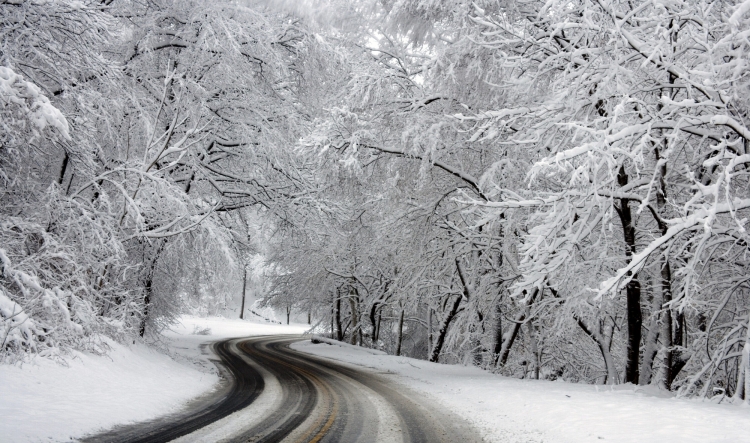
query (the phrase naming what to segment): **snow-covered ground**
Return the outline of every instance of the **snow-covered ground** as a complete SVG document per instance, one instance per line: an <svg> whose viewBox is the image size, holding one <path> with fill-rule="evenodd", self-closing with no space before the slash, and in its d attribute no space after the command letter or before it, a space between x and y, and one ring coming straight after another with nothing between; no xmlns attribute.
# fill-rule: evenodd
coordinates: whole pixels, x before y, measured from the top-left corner
<svg viewBox="0 0 750 443"><path fill-rule="evenodd" d="M441 365L403 357L389 356L377 351L345 345L314 344L306 340L292 345L298 350L373 369L434 399L470 421L485 435L488 442L628 442L691 443L726 442L737 443L750 442L750 407L671 398L660 392L625 386L613 388L555 382L508 379L470 367ZM172 358L143 345L124 346L110 341L111 350L107 357L78 353L65 366L40 358L21 366L0 366L0 442L66 441L119 424L144 420L178 410L190 399L214 388L218 379L208 351L201 344L230 337L304 333L306 325L283 326L269 323L211 318L183 317L173 330L164 334Z"/></svg>
<svg viewBox="0 0 750 443"><path fill-rule="evenodd" d="M22 365L0 365L0 442L13 442L66 441L119 424L146 420L178 410L190 399L214 389L219 381L214 365L208 361L209 353L200 344L225 338L273 334L299 334L308 329L306 325L285 326L263 322L191 317L183 317L178 325L165 334L165 342L173 358L141 344L126 346L107 340L111 349L106 356L78 353L67 359L67 367L41 357ZM204 335L194 333L204 329Z"/></svg>
<svg viewBox="0 0 750 443"><path fill-rule="evenodd" d="M629 385L610 387L544 381L512 379L491 374L476 368L437 364L409 358L390 356L376 351L345 345L314 344L306 340L292 345L297 350L373 369L379 373L388 372L388 377L432 397L476 426L489 442L509 443L524 442L574 443L593 442L643 443L647 442L670 443L705 443L712 442L743 443L750 442L750 408L743 406L716 404L694 400L677 399L657 390L646 390Z"/></svg>

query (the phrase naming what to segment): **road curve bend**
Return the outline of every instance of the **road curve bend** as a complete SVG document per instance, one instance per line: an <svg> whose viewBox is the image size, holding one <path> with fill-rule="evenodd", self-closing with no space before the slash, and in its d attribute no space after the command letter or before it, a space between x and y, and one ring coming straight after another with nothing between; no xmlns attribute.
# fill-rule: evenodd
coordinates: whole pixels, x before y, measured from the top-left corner
<svg viewBox="0 0 750 443"><path fill-rule="evenodd" d="M184 412L145 423L122 427L82 440L89 443L110 442L130 443L183 442L279 442L302 443L354 442L369 443L424 443L453 442L470 443L483 441L477 432L455 414L414 392L389 380L383 374L294 351L288 345L302 338L285 336L267 336L220 341L212 345L212 349L221 360L220 365L230 382L212 394L193 401Z"/></svg>

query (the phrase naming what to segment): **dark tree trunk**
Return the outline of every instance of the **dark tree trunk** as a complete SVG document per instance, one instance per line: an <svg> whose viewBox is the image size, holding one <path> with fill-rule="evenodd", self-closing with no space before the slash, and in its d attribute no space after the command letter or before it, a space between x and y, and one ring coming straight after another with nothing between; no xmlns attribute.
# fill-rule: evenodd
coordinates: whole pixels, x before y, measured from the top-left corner
<svg viewBox="0 0 750 443"><path fill-rule="evenodd" d="M382 309L380 312L379 310L377 321L377 329L376 327L377 335L377 340L375 341L379 340L379 333L381 329L382 313Z"/></svg>
<svg viewBox="0 0 750 443"><path fill-rule="evenodd" d="M430 358L430 353L432 349L433 343L433 339L432 316L432 309L428 304L427 309L428 314L427 317L427 358Z"/></svg>
<svg viewBox="0 0 750 443"><path fill-rule="evenodd" d="M379 305L378 301L373 303L371 308L369 312L369 319L371 323L372 327L371 338L371 344L374 349L378 340L379 331L378 328L378 322L376 318L377 314L377 309Z"/></svg>
<svg viewBox="0 0 750 443"><path fill-rule="evenodd" d="M159 256L163 251L167 243L166 239L161 240L154 253L150 264L147 270L144 287L144 304L143 315L140 323L139 332L140 337L144 337L148 318L150 314L150 310L153 298L153 280Z"/></svg>
<svg viewBox="0 0 750 443"><path fill-rule="evenodd" d="M359 301L358 292L354 286L350 286L349 291L349 295L348 299L349 301L351 314L352 330L350 338L350 344L354 345L358 344L361 345L361 328L359 320L359 316L358 307Z"/></svg>
<svg viewBox="0 0 750 443"><path fill-rule="evenodd" d="M665 346L669 348L664 357L664 371L665 369L664 379L665 387L669 390L676 374L673 373L674 350L672 348L674 345L673 322L672 309L668 307L668 303L672 300L671 286L668 284L672 273L666 260L662 263L661 270L662 295L663 297L662 304L665 308L663 330Z"/></svg>
<svg viewBox="0 0 750 443"><path fill-rule="evenodd" d="M641 293L641 287L637 275L627 274L632 277L626 287L627 335L627 355L625 375L625 383L639 384L639 359L642 330ZM619 215L623 229L626 256L629 261L636 252L636 236L632 212L629 206L629 199L621 198L620 203L620 208L616 208ZM617 176L620 188L628 184L628 177L623 166L621 166Z"/></svg>
<svg viewBox="0 0 750 443"><path fill-rule="evenodd" d="M479 311L477 311L477 323L470 326L470 331L472 351L472 360L474 366L482 366L484 361L483 354L483 348L481 342L481 337L484 336L484 315ZM481 325L478 331L476 324Z"/></svg>
<svg viewBox="0 0 750 443"><path fill-rule="evenodd" d="M538 346L537 341L537 332L532 322L530 320L527 324L528 334L531 346L531 351L534 358L534 379L539 380L541 361L541 353Z"/></svg>
<svg viewBox="0 0 750 443"><path fill-rule="evenodd" d="M672 384L681 370L682 370L687 362L687 358L683 354L682 349L674 349L678 347L686 347L686 336L685 331L686 325L684 313L677 312L674 318L674 334L672 344L673 349L670 350L670 368L669 372L670 376L668 387L670 390Z"/></svg>
<svg viewBox="0 0 750 443"><path fill-rule="evenodd" d="M332 301L330 315L331 313L330 320L330 337L331 339L335 339L335 307L335 296L332 292Z"/></svg>
<svg viewBox="0 0 750 443"><path fill-rule="evenodd" d="M152 288L153 276L149 275L146 280L144 287L145 294L144 299L144 310L139 329L139 333L140 337L144 337L145 333L147 320L149 315L149 313L152 297Z"/></svg>
<svg viewBox="0 0 750 443"><path fill-rule="evenodd" d="M526 316L525 313L521 313L515 320L510 332L507 337L503 340L501 350L499 354L498 363L499 366L505 366L511 349L523 323L522 323Z"/></svg>
<svg viewBox="0 0 750 443"><path fill-rule="evenodd" d="M343 332L341 318L341 301L340 292L337 287L337 294L335 302L335 312L336 334L336 340L343 341L344 337Z"/></svg>
<svg viewBox="0 0 750 443"><path fill-rule="evenodd" d="M501 329L499 333L500 335L501 346L495 361L495 365L501 367L505 365L509 356L510 351L517 337L522 325L529 315L530 309L541 291L537 288L529 299L523 311L519 313L513 321L513 325L508 334L503 334ZM496 336L498 333L496 329Z"/></svg>
<svg viewBox="0 0 750 443"><path fill-rule="evenodd" d="M459 306L464 296L458 296L454 301L450 309L444 318L439 330L430 356L429 361L434 362L438 362L439 356L443 346L449 325L458 311Z"/></svg>
<svg viewBox="0 0 750 443"><path fill-rule="evenodd" d="M502 305L499 299L495 307L495 332L494 336L493 357L493 365L497 366L500 355L502 349L503 341L502 316Z"/></svg>
<svg viewBox="0 0 750 443"><path fill-rule="evenodd" d="M666 388L670 390L673 382L685 363L678 352L674 348L681 345L683 332L681 325L683 317L679 312L675 323L674 310L666 305L672 301L671 272L670 263L665 255L661 260L661 270L662 307L665 308L663 331L665 344L668 348L664 358L664 383ZM659 165L659 185L657 189L656 198L659 215L655 217L663 236L667 234L668 227L660 217L664 215L667 197L667 191L665 179L667 172L667 166L666 162ZM674 21L670 21L671 38L675 43L677 39L677 32ZM657 162L661 160L659 145L656 145L654 151ZM662 137L662 146L665 151L668 147L668 138ZM677 77L671 72L668 79L670 84L674 84ZM673 89L668 92L673 100L676 96L677 90ZM659 94L664 95L666 91L662 90Z"/></svg>
<svg viewBox="0 0 750 443"><path fill-rule="evenodd" d="M60 170L59 176L58 179L58 183L61 187L62 186L69 162L69 155L66 149L64 152L64 156Z"/></svg>
<svg viewBox="0 0 750 443"><path fill-rule="evenodd" d="M397 346L395 355L400 357L401 353L401 352L403 333L404 313L404 309L402 309L400 313L398 325Z"/></svg>
<svg viewBox="0 0 750 443"><path fill-rule="evenodd" d="M248 270L244 269L243 279L242 300L241 306L240 319L244 319L245 302L246 298L246 287L247 271Z"/></svg>

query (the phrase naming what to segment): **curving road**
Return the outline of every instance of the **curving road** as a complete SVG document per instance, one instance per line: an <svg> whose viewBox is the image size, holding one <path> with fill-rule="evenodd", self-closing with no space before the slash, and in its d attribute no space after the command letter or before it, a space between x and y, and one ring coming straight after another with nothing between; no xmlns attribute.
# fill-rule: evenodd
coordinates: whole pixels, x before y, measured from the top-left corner
<svg viewBox="0 0 750 443"><path fill-rule="evenodd" d="M403 386L395 384L376 372L357 368L291 350L287 345L300 339L286 336L234 339L215 343L211 348L221 360L220 365L230 383L226 383L219 391L193 401L185 412L146 423L123 427L85 439L85 442L153 443L170 441L185 442L278 442L303 443L336 442L391 443L482 442L476 431L456 415Z"/></svg>

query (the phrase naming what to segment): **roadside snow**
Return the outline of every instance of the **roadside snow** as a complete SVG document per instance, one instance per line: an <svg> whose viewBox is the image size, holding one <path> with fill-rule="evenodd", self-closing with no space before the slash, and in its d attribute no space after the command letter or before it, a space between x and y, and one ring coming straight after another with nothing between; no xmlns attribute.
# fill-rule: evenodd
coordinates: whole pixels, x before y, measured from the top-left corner
<svg viewBox="0 0 750 443"><path fill-rule="evenodd" d="M671 443L750 442L750 408L666 397L662 393L628 386L608 387L504 378L470 367L435 364L420 360L386 355L377 351L345 345L314 344L306 340L292 345L294 349L391 374L391 378L429 396L471 422L492 442L650 442ZM297 334L305 332L307 325L284 326L270 323L210 318L184 317L179 324L164 336L173 359L144 345L124 346L110 341L111 352L105 357L77 352L66 367L40 357L25 365L0 366L0 441L17 442L62 441L72 439L120 424L145 420L178 410L189 400L214 388L219 380L205 344L225 338L264 335Z"/></svg>
<svg viewBox="0 0 750 443"><path fill-rule="evenodd" d="M274 324L218 318L183 317L173 330L165 333L165 341L173 358L142 344L125 346L107 339L111 351L105 356L76 352L67 362L67 367L41 357L22 365L0 365L0 442L68 441L121 424L147 420L179 410L188 400L214 389L219 381L215 367L207 358L213 357L203 344L226 338L273 334L299 334L308 329L306 325L285 326ZM202 329L205 335L193 334Z"/></svg>
<svg viewBox="0 0 750 443"><path fill-rule="evenodd" d="M178 363L168 357L144 345L125 346L108 340L111 350L105 357L77 352L72 359L68 359L68 367L43 358L37 358L27 364L0 367L0 440L14 442L52 440L59 441L81 436L85 433L124 422L144 420L177 409L187 400L211 389L218 380L216 375L202 372Z"/></svg>
<svg viewBox="0 0 750 443"><path fill-rule="evenodd" d="M307 340L291 345L296 350L388 373L387 377L426 394L475 425L489 442L552 442L557 443L602 442L634 443L651 442L667 443L750 442L750 407L721 405L695 400L675 399L662 392L644 389L628 385L609 387L531 380L521 380L498 376L472 367L437 364L415 359L385 355L367 349L329 343L314 344Z"/></svg>
<svg viewBox="0 0 750 443"><path fill-rule="evenodd" d="M254 320L229 319L221 317L207 317L183 316L170 330L164 333L165 336L174 339L190 336L197 337L208 337L209 342L228 338L267 335L288 335L301 334L307 331L310 327L309 325L299 324L284 325L280 324ZM195 335L195 330L208 329L206 335Z"/></svg>

